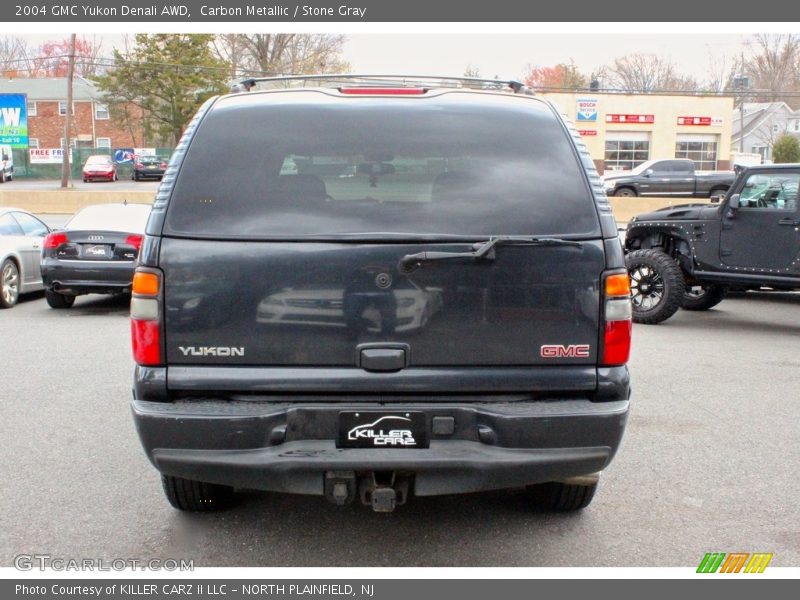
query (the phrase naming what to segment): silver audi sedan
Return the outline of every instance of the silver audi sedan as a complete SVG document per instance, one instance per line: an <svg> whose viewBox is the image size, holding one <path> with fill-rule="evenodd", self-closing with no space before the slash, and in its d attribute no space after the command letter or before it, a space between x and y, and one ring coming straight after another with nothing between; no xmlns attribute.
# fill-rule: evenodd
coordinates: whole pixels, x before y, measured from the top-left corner
<svg viewBox="0 0 800 600"><path fill-rule="evenodd" d="M19 295L44 289L40 268L41 249L44 237L51 231L48 226L29 212L17 208L0 206L0 308L10 308L17 303Z"/></svg>

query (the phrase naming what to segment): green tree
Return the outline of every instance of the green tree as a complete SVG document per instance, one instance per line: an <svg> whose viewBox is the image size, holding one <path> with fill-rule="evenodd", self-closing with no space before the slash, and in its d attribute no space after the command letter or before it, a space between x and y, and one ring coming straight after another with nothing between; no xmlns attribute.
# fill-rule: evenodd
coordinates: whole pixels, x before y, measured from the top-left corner
<svg viewBox="0 0 800 600"><path fill-rule="evenodd" d="M796 137L789 135L783 135L776 140L773 145L773 161L776 163L796 163L800 162L800 143Z"/></svg>
<svg viewBox="0 0 800 600"><path fill-rule="evenodd" d="M141 144L176 144L188 122L202 102L213 95L227 91L227 64L213 55L211 46L214 36L209 34L137 34L132 48L124 53L114 48L113 55L115 66L105 75L97 79L99 88L103 93L113 115L133 131L140 122L144 129L145 137Z"/></svg>

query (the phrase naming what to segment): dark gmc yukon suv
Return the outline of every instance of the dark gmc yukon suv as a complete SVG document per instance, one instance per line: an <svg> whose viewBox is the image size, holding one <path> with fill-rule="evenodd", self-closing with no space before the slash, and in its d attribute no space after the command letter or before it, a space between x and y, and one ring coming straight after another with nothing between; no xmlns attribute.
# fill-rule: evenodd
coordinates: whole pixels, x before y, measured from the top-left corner
<svg viewBox="0 0 800 600"><path fill-rule="evenodd" d="M135 279L131 313L135 371L133 413L142 445L162 477L167 499L180 510L205 510L224 506L235 488L322 495L340 506L357 499L378 511L390 511L410 497L525 487L533 505L552 510L576 510L589 505L600 475L619 447L629 408L630 293L620 239L601 181L579 137L550 103L528 94L461 88L458 81L391 85L360 80L346 85L319 78L320 87L255 90L208 100L188 126L157 193Z"/></svg>

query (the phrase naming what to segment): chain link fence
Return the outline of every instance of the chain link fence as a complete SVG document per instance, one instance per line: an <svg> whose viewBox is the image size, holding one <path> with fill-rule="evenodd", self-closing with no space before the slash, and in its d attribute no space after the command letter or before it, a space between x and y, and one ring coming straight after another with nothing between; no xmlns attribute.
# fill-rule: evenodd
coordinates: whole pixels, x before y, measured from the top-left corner
<svg viewBox="0 0 800 600"><path fill-rule="evenodd" d="M105 148L72 148L71 167L71 179L76 180L82 179L82 167L88 157L94 155L107 155L112 157L117 163L119 179L132 179L133 167L133 161L127 156L115 149ZM61 163L49 164L31 163L29 153L26 149L13 149L14 178L36 180L60 180L62 167ZM155 148L156 155L167 162L175 148Z"/></svg>

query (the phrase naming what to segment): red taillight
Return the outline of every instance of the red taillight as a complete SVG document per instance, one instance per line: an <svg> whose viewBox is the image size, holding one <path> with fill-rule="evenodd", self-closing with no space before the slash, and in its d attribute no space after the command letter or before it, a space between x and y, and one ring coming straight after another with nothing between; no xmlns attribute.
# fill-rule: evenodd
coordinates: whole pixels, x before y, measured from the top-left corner
<svg viewBox="0 0 800 600"><path fill-rule="evenodd" d="M426 90L424 88L404 87L388 87L384 88L380 87L353 87L351 88L340 88L340 92L343 94L354 95L420 95L424 94Z"/></svg>
<svg viewBox="0 0 800 600"><path fill-rule="evenodd" d="M162 354L160 338L161 326L161 314L159 300L161 278L158 273L137 270L133 277L131 307L131 333L133 356L136 363L143 366L156 366L162 363Z"/></svg>
<svg viewBox="0 0 800 600"><path fill-rule="evenodd" d="M135 362L140 365L147 366L155 366L161 364L160 339L160 326L158 321L131 319L131 328L133 355Z"/></svg>
<svg viewBox="0 0 800 600"><path fill-rule="evenodd" d="M127 236L124 245L129 245L134 247L138 251L140 250L143 240L143 236L139 235L131 235Z"/></svg>
<svg viewBox="0 0 800 600"><path fill-rule="evenodd" d="M55 249L68 242L68 238L66 234L61 232L49 233L44 239L43 246L44 249Z"/></svg>
<svg viewBox="0 0 800 600"><path fill-rule="evenodd" d="M605 366L618 366L626 364L628 361L630 353L632 326L631 320L606 322L605 326L604 341L602 364Z"/></svg>
<svg viewBox="0 0 800 600"><path fill-rule="evenodd" d="M607 275L604 281L604 330L603 339L602 366L620 366L626 364L629 358L630 352L632 328L632 313L630 297L630 283L627 273L616 273Z"/></svg>
<svg viewBox="0 0 800 600"><path fill-rule="evenodd" d="M167 164L166 162L162 162L161 164L160 162L160 169L165 169L167 168Z"/></svg>
<svg viewBox="0 0 800 600"><path fill-rule="evenodd" d="M138 169L142 169L145 167L140 163L138 162L134 164L134 168Z"/></svg>

